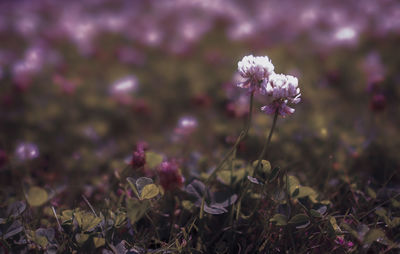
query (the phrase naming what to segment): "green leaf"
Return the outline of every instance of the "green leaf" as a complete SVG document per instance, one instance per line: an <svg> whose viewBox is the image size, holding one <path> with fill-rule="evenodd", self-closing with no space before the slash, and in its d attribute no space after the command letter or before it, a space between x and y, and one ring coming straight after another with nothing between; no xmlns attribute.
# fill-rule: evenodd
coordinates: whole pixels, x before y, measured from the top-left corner
<svg viewBox="0 0 400 254"><path fill-rule="evenodd" d="M310 223L309 217L305 214L297 214L290 219L288 223L291 224L293 224L297 227L295 228L303 228L307 227Z"/></svg>
<svg viewBox="0 0 400 254"><path fill-rule="evenodd" d="M400 224L400 217L394 217L391 221L389 226L392 228L395 228L399 226Z"/></svg>
<svg viewBox="0 0 400 254"><path fill-rule="evenodd" d="M95 248L98 248L105 245L105 240L104 238L94 237L93 236L93 241Z"/></svg>
<svg viewBox="0 0 400 254"><path fill-rule="evenodd" d="M154 184L149 184L145 186L141 192L141 199L150 199L156 197L160 192L160 190L158 186Z"/></svg>
<svg viewBox="0 0 400 254"><path fill-rule="evenodd" d="M117 229L118 228L124 225L126 221L126 213L123 212L119 213L115 218L114 225Z"/></svg>
<svg viewBox="0 0 400 254"><path fill-rule="evenodd" d="M269 161L265 160L261 160L260 167L258 170L267 174L268 176L271 172L271 166ZM254 169L257 166L259 161L257 160L255 161L254 161L252 165Z"/></svg>
<svg viewBox="0 0 400 254"><path fill-rule="evenodd" d="M47 202L48 198L48 193L42 188L35 186L33 186L29 188L28 193L25 195L28 202L31 206L40 206Z"/></svg>
<svg viewBox="0 0 400 254"><path fill-rule="evenodd" d="M102 219L99 217L98 217L91 213L83 211L79 211L74 213L75 219L77 220L78 224L82 231L83 232L90 231L94 229L97 225L101 223Z"/></svg>
<svg viewBox="0 0 400 254"><path fill-rule="evenodd" d="M336 234L341 233L342 233L342 231L338 225L336 220L335 218L331 216L329 219L330 225L331 225L333 229Z"/></svg>
<svg viewBox="0 0 400 254"><path fill-rule="evenodd" d="M327 207L326 206L322 206L317 209L310 209L310 213L311 213L313 217L321 218L326 213L327 209Z"/></svg>
<svg viewBox="0 0 400 254"><path fill-rule="evenodd" d="M88 240L89 236L88 234L80 233L78 234L76 234L75 237L76 240L79 245L82 245Z"/></svg>
<svg viewBox="0 0 400 254"><path fill-rule="evenodd" d="M141 194L144 187L148 185L153 184L153 180L151 178L145 177L141 177L137 179L135 184L136 186L137 191L139 195L139 199L140 198L142 194Z"/></svg>
<svg viewBox="0 0 400 254"><path fill-rule="evenodd" d="M349 232L354 238L358 239L358 234L356 230L355 230L349 225L345 223L342 223L340 226L344 229L342 230ZM342 232L338 232L339 234ZM333 233L335 233L334 231ZM333 228L332 229L333 231Z"/></svg>
<svg viewBox="0 0 400 254"><path fill-rule="evenodd" d="M293 194L298 194L299 192L300 184L298 179L294 176L293 176L290 175L285 178L285 182L287 182L287 187L291 196L296 196Z"/></svg>
<svg viewBox="0 0 400 254"><path fill-rule="evenodd" d="M317 211L318 210L310 209L310 213L313 217L318 218L322 218L322 214Z"/></svg>
<svg viewBox="0 0 400 254"><path fill-rule="evenodd" d="M139 200L133 199L129 199L131 200L127 200L126 206L127 210L127 216L130 220L132 224L136 223L138 221L143 217L147 210L149 206L148 201L140 202Z"/></svg>
<svg viewBox="0 0 400 254"><path fill-rule="evenodd" d="M154 168L161 164L163 160L163 156L157 153L153 152L146 152L145 157L146 155L146 163L149 168Z"/></svg>
<svg viewBox="0 0 400 254"><path fill-rule="evenodd" d="M299 191L296 197L297 198L301 198L308 197L312 203L317 203L317 201L318 193L313 189L309 187L305 186L300 186L299 189Z"/></svg>
<svg viewBox="0 0 400 254"><path fill-rule="evenodd" d="M384 232L382 230L378 229L370 229L366 234L363 241L364 246L369 247L373 242L377 241L382 243L386 237Z"/></svg>
<svg viewBox="0 0 400 254"><path fill-rule="evenodd" d="M376 199L377 195L376 193L372 188L368 187L367 188L366 190L368 194L372 199Z"/></svg>
<svg viewBox="0 0 400 254"><path fill-rule="evenodd" d="M375 215L376 213L379 217L383 218L384 222L390 227L391 223L391 221L388 216L387 214L388 214L386 210L384 208L380 207L375 210Z"/></svg>
<svg viewBox="0 0 400 254"><path fill-rule="evenodd" d="M232 174L230 170L222 170L218 172L217 173L218 180L220 180L223 184L228 185L235 184L242 180L244 177L246 173L246 171L244 168L240 168L242 169L234 170L233 170ZM232 178L232 182L231 184L231 180Z"/></svg>
<svg viewBox="0 0 400 254"><path fill-rule="evenodd" d="M40 236L36 235L35 239L34 237L34 242L39 245L43 248L45 248L47 246L48 242L47 238L43 236Z"/></svg>
<svg viewBox="0 0 400 254"><path fill-rule="evenodd" d="M182 203L182 207L185 209L190 211L194 206L194 205L191 201L187 200L183 200Z"/></svg>
<svg viewBox="0 0 400 254"><path fill-rule="evenodd" d="M270 222L274 223L277 226L283 226L287 225L287 217L285 215L281 214L275 214L270 220Z"/></svg>
<svg viewBox="0 0 400 254"><path fill-rule="evenodd" d="M73 210L65 210L63 211L62 212L62 213L60 217L61 218L61 222L64 224L65 223L71 223L73 218Z"/></svg>
<svg viewBox="0 0 400 254"><path fill-rule="evenodd" d="M392 206L395 208L399 208L400 206L400 202L393 198L392 197L391 202Z"/></svg>

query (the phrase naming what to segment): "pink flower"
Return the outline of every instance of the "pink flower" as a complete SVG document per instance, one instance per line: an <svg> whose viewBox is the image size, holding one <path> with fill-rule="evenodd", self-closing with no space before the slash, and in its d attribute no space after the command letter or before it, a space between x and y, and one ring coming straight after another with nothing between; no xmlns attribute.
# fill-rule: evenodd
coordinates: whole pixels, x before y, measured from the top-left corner
<svg viewBox="0 0 400 254"><path fill-rule="evenodd" d="M278 74L272 74L269 81L264 81L263 84L266 90L266 95L272 99L271 103L267 105L262 107L261 110L268 114L274 114L277 110L279 114L284 117L293 114L296 110L288 106L288 104L296 104L300 102L301 98L300 88L298 86L298 79L290 75Z"/></svg>
<svg viewBox="0 0 400 254"><path fill-rule="evenodd" d="M269 81L270 76L274 73L274 66L271 61L267 56L262 56L264 57L258 56L254 57L253 55L245 56L242 60L238 62L238 68L239 74L246 80L238 84L239 87L249 89L249 92L259 91L262 95L266 93L264 85L262 85L263 81Z"/></svg>
<svg viewBox="0 0 400 254"><path fill-rule="evenodd" d="M294 113L295 111L295 109L291 108L284 102L275 101L270 104L262 107L261 110L267 114L272 115L278 110L278 114L284 117L285 117Z"/></svg>
<svg viewBox="0 0 400 254"><path fill-rule="evenodd" d="M20 143L17 147L15 153L16 157L21 161L29 160L37 158L39 155L39 150L37 146L35 144L31 143L27 142L29 143Z"/></svg>
<svg viewBox="0 0 400 254"><path fill-rule="evenodd" d="M370 104L369 106L372 111L376 112L380 112L385 110L386 106L387 103L386 98L383 94L374 94L370 100Z"/></svg>
<svg viewBox="0 0 400 254"><path fill-rule="evenodd" d="M158 170L159 180L160 178L160 184L166 191L181 187L183 184L184 179L178 167L178 164L174 161L166 161L161 163Z"/></svg>
<svg viewBox="0 0 400 254"><path fill-rule="evenodd" d="M147 143L143 142L139 142L136 146L136 150L133 152L131 162L132 167L135 169L139 168L145 165L146 161L146 156L145 151L147 148Z"/></svg>

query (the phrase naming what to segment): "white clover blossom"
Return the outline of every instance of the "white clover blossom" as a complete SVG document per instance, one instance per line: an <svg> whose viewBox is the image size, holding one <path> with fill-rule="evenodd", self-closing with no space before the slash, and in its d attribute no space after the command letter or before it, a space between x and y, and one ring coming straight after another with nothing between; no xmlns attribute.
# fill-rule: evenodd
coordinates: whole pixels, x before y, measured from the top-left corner
<svg viewBox="0 0 400 254"><path fill-rule="evenodd" d="M261 84L265 81L269 81L270 77L274 72L274 66L271 61L267 56L257 56L249 55L244 57L241 61L238 62L238 68L239 74L246 80L238 84L239 87L244 88L248 88L250 92L258 91L262 94L266 93L265 86Z"/></svg>
<svg viewBox="0 0 400 254"><path fill-rule="evenodd" d="M278 114L284 117L290 115L294 113L295 109L288 106L288 104L296 104L300 102L301 98L300 88L298 86L298 79L294 76L282 74L273 74L270 78L269 82L263 82L263 86L265 86L266 91L266 95L272 97L272 102L267 105L262 107L261 110L268 114L273 114L278 110Z"/></svg>

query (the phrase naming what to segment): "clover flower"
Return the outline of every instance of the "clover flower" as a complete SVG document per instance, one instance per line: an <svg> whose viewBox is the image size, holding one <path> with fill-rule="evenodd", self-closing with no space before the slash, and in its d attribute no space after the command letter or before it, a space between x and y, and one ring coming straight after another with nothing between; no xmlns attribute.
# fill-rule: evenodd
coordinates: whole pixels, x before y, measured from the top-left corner
<svg viewBox="0 0 400 254"><path fill-rule="evenodd" d="M20 143L17 147L15 153L16 157L21 161L29 160L37 158L39 155L39 150L37 146L35 144L31 143Z"/></svg>
<svg viewBox="0 0 400 254"><path fill-rule="evenodd" d="M266 95L272 97L272 102L268 105L262 107L261 110L268 114L274 114L278 110L279 115L284 116L290 115L294 113L295 109L288 106L288 104L296 104L300 102L301 98L300 88L298 86L298 79L290 75L278 74L273 74L268 82L266 81L263 82L263 87L264 85L266 91Z"/></svg>
<svg viewBox="0 0 400 254"><path fill-rule="evenodd" d="M131 164L134 170L135 169L140 168L146 164L146 157L145 150L147 150L148 146L148 144L144 142L139 142L136 146L136 150L133 151L132 155Z"/></svg>
<svg viewBox="0 0 400 254"><path fill-rule="evenodd" d="M181 187L183 183L184 179L180 171L176 162L172 160L173 161L166 161L162 162L158 169L158 173L160 181L160 184L163 188L166 191Z"/></svg>
<svg viewBox="0 0 400 254"><path fill-rule="evenodd" d="M242 60L238 62L238 68L239 74L246 80L238 84L239 87L244 88L248 88L250 93L251 92L257 91L265 95L265 87L263 84L264 81L268 82L271 76L274 72L274 66L271 61L267 56L256 56L251 55L245 56Z"/></svg>

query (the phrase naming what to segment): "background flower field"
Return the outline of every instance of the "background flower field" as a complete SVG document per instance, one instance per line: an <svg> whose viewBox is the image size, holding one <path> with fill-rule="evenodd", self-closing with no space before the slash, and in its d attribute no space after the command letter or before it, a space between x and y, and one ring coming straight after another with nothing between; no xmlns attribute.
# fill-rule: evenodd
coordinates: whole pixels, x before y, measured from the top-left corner
<svg viewBox="0 0 400 254"><path fill-rule="evenodd" d="M13 1L3 0L0 6L0 253L328 253L397 253L400 248L400 138L398 134L400 87L400 3L396 1L260 1L190 0L140 1L106 0L60 1L53 0ZM277 72L297 77L302 101L293 106L294 113L277 119L271 141L262 162L257 162L275 118L260 109L268 104L266 96L257 92L251 101L249 90L237 87L243 80L237 63L250 54L269 57ZM241 139L245 126L249 126L247 136ZM249 115L250 101L254 107Z"/></svg>

